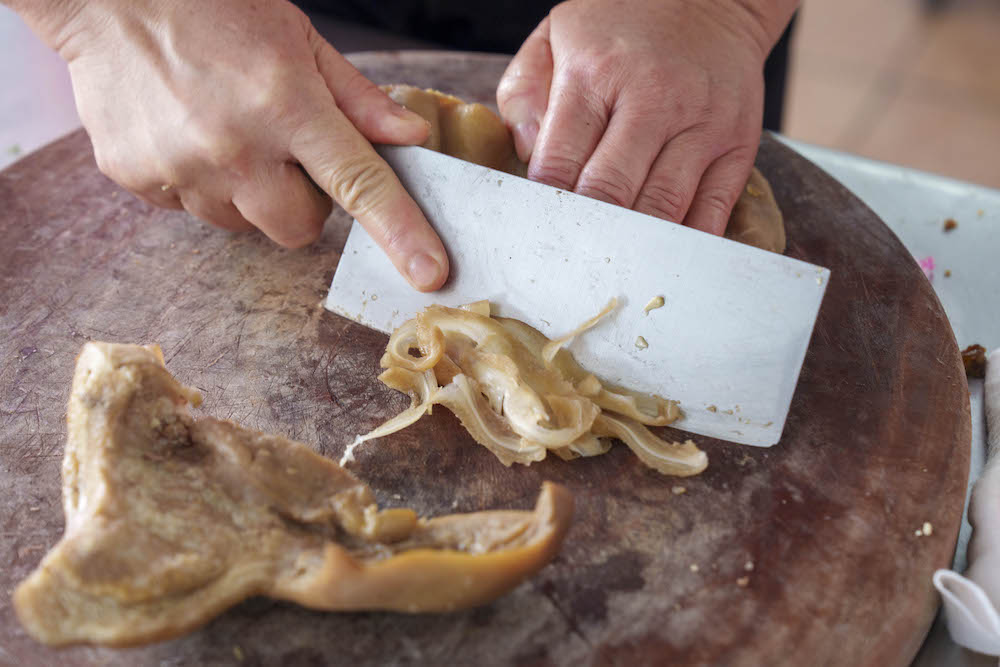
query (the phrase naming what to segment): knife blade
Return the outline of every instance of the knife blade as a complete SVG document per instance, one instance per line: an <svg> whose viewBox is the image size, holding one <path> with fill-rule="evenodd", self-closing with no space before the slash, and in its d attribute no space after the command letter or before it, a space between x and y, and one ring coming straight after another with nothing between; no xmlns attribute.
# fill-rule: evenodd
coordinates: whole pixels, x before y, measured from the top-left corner
<svg viewBox="0 0 1000 667"><path fill-rule="evenodd" d="M615 312L592 330L576 338L568 349L584 367L610 383L678 400L685 416L673 425L683 430L742 444L768 446L778 443L830 273L827 269L417 147L379 146L379 150L436 230L450 255L451 274L443 289L428 295L414 291L364 230L355 220L337 267L325 305L331 311L387 334L430 304L456 306L483 299L492 301L494 314L521 319L551 338L568 332L600 310L613 297L619 301ZM661 296L665 305L647 312L645 305Z"/></svg>

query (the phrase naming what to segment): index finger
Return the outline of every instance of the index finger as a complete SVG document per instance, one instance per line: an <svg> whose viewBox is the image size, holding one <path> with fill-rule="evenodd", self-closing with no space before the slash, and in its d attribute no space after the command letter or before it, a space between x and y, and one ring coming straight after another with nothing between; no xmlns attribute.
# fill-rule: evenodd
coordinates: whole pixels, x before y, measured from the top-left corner
<svg viewBox="0 0 1000 667"><path fill-rule="evenodd" d="M419 291L437 290L447 278L449 265L443 244L417 205L406 191L388 164L383 160L331 99L329 107L306 121L292 137L290 152L314 181L363 226L387 255L400 273Z"/></svg>

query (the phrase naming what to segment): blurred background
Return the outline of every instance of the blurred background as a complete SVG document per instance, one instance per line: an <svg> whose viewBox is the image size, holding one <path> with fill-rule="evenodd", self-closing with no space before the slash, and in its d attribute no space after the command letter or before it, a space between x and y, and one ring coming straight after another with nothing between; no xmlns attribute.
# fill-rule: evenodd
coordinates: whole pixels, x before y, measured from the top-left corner
<svg viewBox="0 0 1000 667"><path fill-rule="evenodd" d="M793 38L783 132L792 138L888 162L900 164L1000 189L1000 0L804 0ZM67 71L60 59L39 42L12 11L0 5L0 168L78 126ZM343 52L382 47L377 35L362 31L352 34L320 27Z"/></svg>

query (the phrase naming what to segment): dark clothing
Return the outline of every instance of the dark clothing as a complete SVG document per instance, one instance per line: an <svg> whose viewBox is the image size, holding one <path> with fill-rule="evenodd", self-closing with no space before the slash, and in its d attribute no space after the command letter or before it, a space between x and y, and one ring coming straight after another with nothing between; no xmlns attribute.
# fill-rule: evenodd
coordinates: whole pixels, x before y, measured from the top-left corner
<svg viewBox="0 0 1000 667"><path fill-rule="evenodd" d="M304 0L298 3L305 8L341 20L348 21L462 50L514 54L529 34L557 3L549 1L521 0L498 2L475 0ZM790 37L794 18L772 51L765 65L765 91L764 128L780 132Z"/></svg>
<svg viewBox="0 0 1000 667"><path fill-rule="evenodd" d="M437 43L454 49L514 54L526 38L557 2L522 0L499 2L487 2L479 0L305 0L299 5L335 18Z"/></svg>

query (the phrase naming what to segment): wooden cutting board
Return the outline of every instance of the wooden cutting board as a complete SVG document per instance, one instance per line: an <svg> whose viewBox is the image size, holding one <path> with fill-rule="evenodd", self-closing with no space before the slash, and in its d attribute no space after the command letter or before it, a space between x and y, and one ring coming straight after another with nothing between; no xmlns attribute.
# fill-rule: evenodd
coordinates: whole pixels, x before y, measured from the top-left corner
<svg viewBox="0 0 1000 667"><path fill-rule="evenodd" d="M576 522L560 555L543 573L493 604L459 614L416 616L380 613L324 614L265 599L248 600L189 637L149 647L120 651L82 647L55 652L27 638L14 616L9 595L62 533L59 466L65 434L64 413L75 356L86 340L161 343L169 370L205 393L204 412L308 442L335 459L356 433L366 431L408 403L375 380L385 337L325 311L321 306L349 226L347 215L335 213L319 243L298 251L280 249L258 234L236 236L202 225L185 214L153 209L116 187L97 171L86 135L77 131L0 173L0 501L3 526L0 614L0 663L21 664L532 664L905 665L916 653L938 605L930 574L951 561L962 510L969 461L970 421L967 388L955 340L934 291L898 240L869 209L823 172L771 138L763 138L758 161L786 215L790 255L831 268L832 276L780 445L763 451L699 438L711 465L700 477L678 480L652 472L621 446L595 459L506 468L469 438L445 409L408 430L360 449L353 470L372 485L383 505L411 505L424 514L531 506L544 478L567 485L577 498ZM353 61L377 83L408 82L490 102L506 59L493 56L413 52L358 55ZM915 536L926 521L933 525L932 536Z"/></svg>

